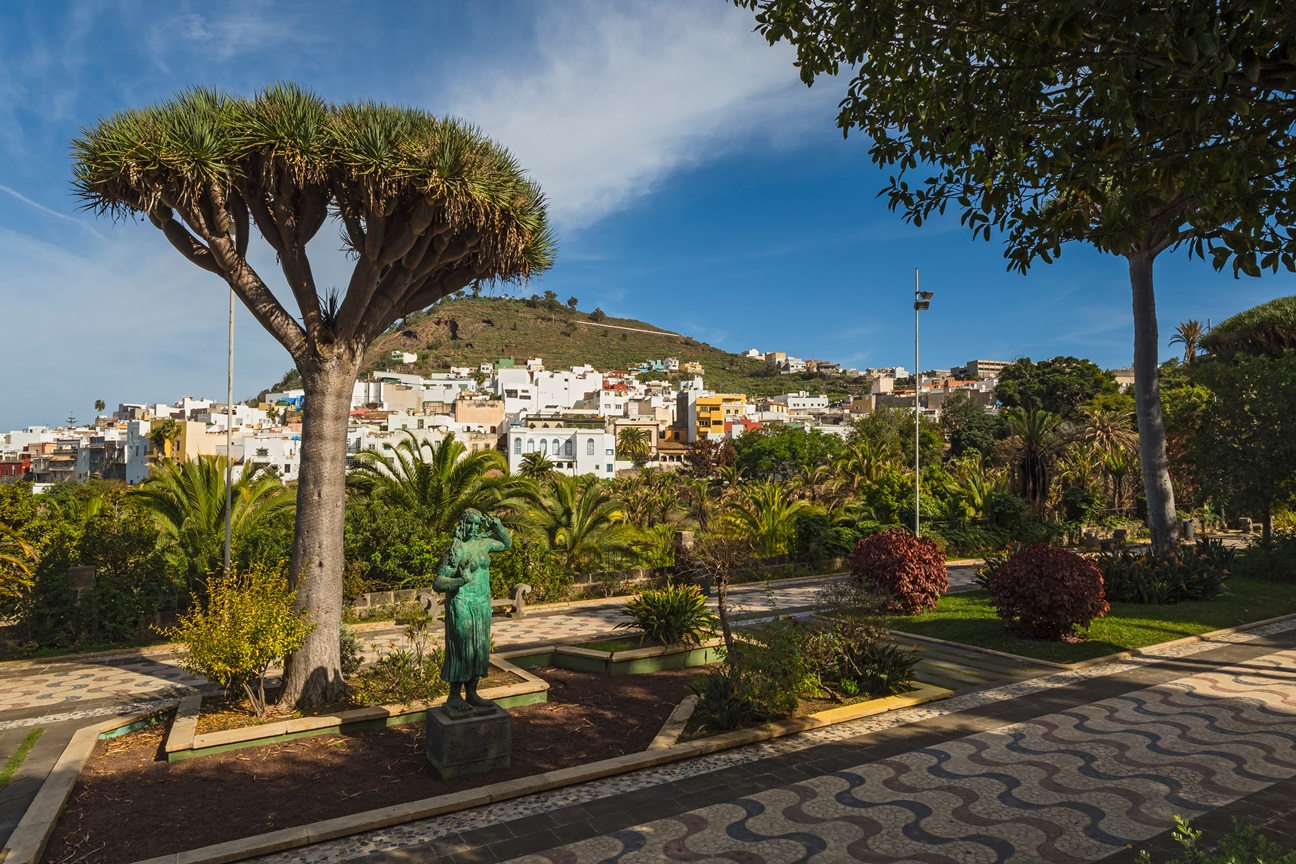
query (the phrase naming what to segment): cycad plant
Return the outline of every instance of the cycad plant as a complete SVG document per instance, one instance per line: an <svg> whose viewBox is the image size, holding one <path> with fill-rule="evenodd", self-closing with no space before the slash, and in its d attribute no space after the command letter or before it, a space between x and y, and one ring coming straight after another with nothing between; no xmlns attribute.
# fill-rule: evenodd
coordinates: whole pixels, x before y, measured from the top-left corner
<svg viewBox="0 0 1296 864"><path fill-rule="evenodd" d="M224 457L200 457L182 462L166 459L155 464L146 480L127 494L149 512L163 534L171 542L171 556L191 584L223 567L227 462ZM272 518L294 507L294 491L286 487L274 473L255 463L245 463L236 475L231 494L231 530L233 542L237 544L245 531L255 523Z"/></svg>
<svg viewBox="0 0 1296 864"><path fill-rule="evenodd" d="M354 493L362 494L382 503L417 514L431 532L449 535L465 510L472 509L488 514L510 505L517 505L527 493L527 487L507 475L507 462L498 451L488 449L469 454L465 445L449 432L439 443L431 443L406 430L403 437L390 451L390 456L379 450L368 450L358 453L347 482Z"/></svg>
<svg viewBox="0 0 1296 864"><path fill-rule="evenodd" d="M717 616L706 607L706 599L696 585L678 585L642 593L624 604L623 612L630 620L616 625L620 628L632 627L641 630L644 640L659 642L664 645L697 645L714 636Z"/></svg>
<svg viewBox="0 0 1296 864"><path fill-rule="evenodd" d="M805 500L794 500L788 486L775 480L742 486L730 500L724 516L730 525L751 537L756 553L762 556L771 556L785 554L795 533L796 515L810 505Z"/></svg>
<svg viewBox="0 0 1296 864"><path fill-rule="evenodd" d="M31 584L32 565L36 559L33 547L13 529L6 525L0 523L0 595L15 596Z"/></svg>
<svg viewBox="0 0 1296 864"><path fill-rule="evenodd" d="M1012 486L1015 493L1030 502L1037 516L1041 516L1047 503L1058 457L1064 443L1059 430L1060 419L1055 415L1041 409L1026 410L1015 407L1006 413L1011 436L1004 442L1009 452Z"/></svg>
<svg viewBox="0 0 1296 864"><path fill-rule="evenodd" d="M529 521L551 549L563 556L566 564L572 572L589 572L603 565L608 555L632 555L639 533L627 522L620 504L612 498L610 489L595 479L554 475L542 488L537 502L528 511Z"/></svg>

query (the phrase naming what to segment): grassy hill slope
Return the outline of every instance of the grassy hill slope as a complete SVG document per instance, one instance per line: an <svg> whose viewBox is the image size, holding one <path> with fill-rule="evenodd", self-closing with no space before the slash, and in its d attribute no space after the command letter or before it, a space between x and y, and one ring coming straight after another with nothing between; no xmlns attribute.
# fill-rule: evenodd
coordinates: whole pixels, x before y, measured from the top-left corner
<svg viewBox="0 0 1296 864"><path fill-rule="evenodd" d="M692 361L703 363L706 386L712 390L760 396L802 390L839 396L864 389L837 377L829 378L816 374L783 375L762 361L732 354L682 334L673 333L639 320L608 317L592 322L589 313L562 306L554 310L509 298L468 297L444 301L426 311L409 316L380 337L366 354L361 377L372 371L391 371L424 375L454 366L473 366L511 357L520 364L528 357L541 357L547 369L558 370L587 363L600 370L623 370L640 361L675 357L682 363ZM395 350L418 354L417 363L406 365L390 360ZM678 380L682 375L655 375Z"/></svg>

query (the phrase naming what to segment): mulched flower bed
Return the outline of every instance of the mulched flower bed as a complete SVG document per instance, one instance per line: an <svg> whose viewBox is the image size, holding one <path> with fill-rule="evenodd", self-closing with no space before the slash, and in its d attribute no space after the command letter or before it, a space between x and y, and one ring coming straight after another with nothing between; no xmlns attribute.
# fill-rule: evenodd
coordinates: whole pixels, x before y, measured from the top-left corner
<svg viewBox="0 0 1296 864"><path fill-rule="evenodd" d="M87 763L43 859L50 864L121 864L394 804L606 759L645 749L687 691L686 684L700 673L698 669L670 670L640 675L606 676L548 667L533 671L550 683L549 702L512 709L514 746L511 768L452 781L442 781L425 759L422 723L342 735L324 735L171 763L164 762L161 751L165 725L101 742Z"/></svg>

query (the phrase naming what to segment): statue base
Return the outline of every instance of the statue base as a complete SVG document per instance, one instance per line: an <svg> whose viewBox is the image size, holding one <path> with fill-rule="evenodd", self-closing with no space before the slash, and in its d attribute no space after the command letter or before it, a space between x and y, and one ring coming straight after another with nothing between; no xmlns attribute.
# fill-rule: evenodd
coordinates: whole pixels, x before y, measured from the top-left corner
<svg viewBox="0 0 1296 864"><path fill-rule="evenodd" d="M511 715L496 705L492 708L475 708L472 713L464 715L447 713L442 706L426 712L426 757L442 778L447 780L469 775L508 768L511 763Z"/></svg>

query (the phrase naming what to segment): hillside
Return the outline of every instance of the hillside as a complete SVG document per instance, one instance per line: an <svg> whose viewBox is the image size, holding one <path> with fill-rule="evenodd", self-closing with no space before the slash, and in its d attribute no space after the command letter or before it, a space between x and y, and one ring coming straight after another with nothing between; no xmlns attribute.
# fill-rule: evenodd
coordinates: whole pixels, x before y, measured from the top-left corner
<svg viewBox="0 0 1296 864"><path fill-rule="evenodd" d="M830 378L815 374L782 375L762 361L732 354L682 334L675 334L645 322L608 316L593 322L589 310L574 310L562 305L552 309L509 298L467 297L445 301L403 320L381 336L367 352L361 375L374 371L391 371L424 375L454 366L472 366L511 357L520 363L529 357L542 357L547 369L558 370L587 363L600 370L626 369L637 362L675 356L681 363L696 361L704 366L704 379L708 389L759 396L799 390L826 392L835 397L863 389L838 377ZM395 350L418 354L417 363L406 366L390 359ZM678 380L683 376L659 374L654 377Z"/></svg>

